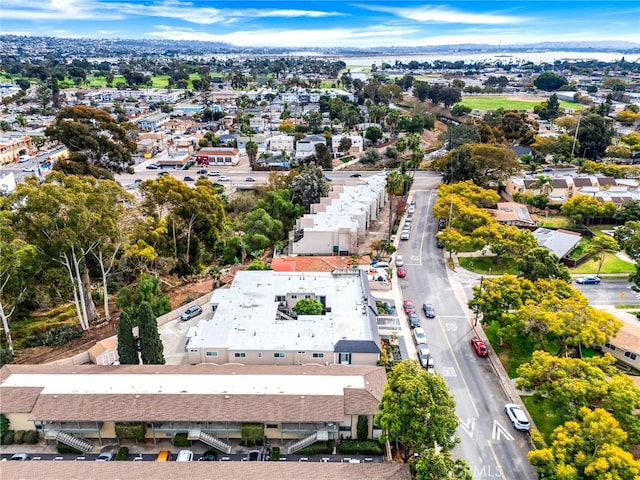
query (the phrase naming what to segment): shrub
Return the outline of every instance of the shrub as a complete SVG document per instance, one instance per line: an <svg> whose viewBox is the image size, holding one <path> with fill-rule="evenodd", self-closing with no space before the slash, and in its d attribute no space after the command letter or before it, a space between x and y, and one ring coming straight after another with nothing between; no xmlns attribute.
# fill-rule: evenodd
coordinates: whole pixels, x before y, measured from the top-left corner
<svg viewBox="0 0 640 480"><path fill-rule="evenodd" d="M257 444L263 440L264 436L264 424L258 424L246 423L241 426L241 437L243 442L248 446Z"/></svg>
<svg viewBox="0 0 640 480"><path fill-rule="evenodd" d="M8 429L9 431L10 421L4 414L0 414L0 437L5 434Z"/></svg>
<svg viewBox="0 0 640 480"><path fill-rule="evenodd" d="M273 461L279 461L280 459L280 447L273 447L271 453L270 460Z"/></svg>
<svg viewBox="0 0 640 480"><path fill-rule="evenodd" d="M46 346L50 346L57 347L62 346L82 336L82 332L74 325L62 325L51 329L50 329L43 333L28 338L25 343L25 347Z"/></svg>
<svg viewBox="0 0 640 480"><path fill-rule="evenodd" d="M146 423L115 423L115 429L116 437L121 440L126 439L138 441L144 440L146 433Z"/></svg>
<svg viewBox="0 0 640 480"><path fill-rule="evenodd" d="M84 453L76 449L65 444L59 443L56 446L58 453L66 454L64 453L73 454L80 454Z"/></svg>
<svg viewBox="0 0 640 480"><path fill-rule="evenodd" d="M297 454L302 455L332 454L333 450L333 446L332 441L321 441L313 444L297 452Z"/></svg>
<svg viewBox="0 0 640 480"><path fill-rule="evenodd" d="M190 446L190 443L188 439L188 435L186 432L182 432L174 435L173 442L174 446L179 447L186 447Z"/></svg>
<svg viewBox="0 0 640 480"><path fill-rule="evenodd" d="M124 461L128 460L129 451L128 447L124 446L121 446L118 451L115 457L116 462L117 461Z"/></svg>
<svg viewBox="0 0 640 480"><path fill-rule="evenodd" d="M2 435L1 440L1 444L4 445L8 445L13 444L14 440L14 431L12 430L8 430Z"/></svg>
<svg viewBox="0 0 640 480"><path fill-rule="evenodd" d="M23 439L24 443L31 445L34 445L38 443L39 439L39 435L38 431L34 430L29 430L24 432Z"/></svg>
<svg viewBox="0 0 640 480"><path fill-rule="evenodd" d="M365 441L351 440L345 440L339 444L337 451L341 454L357 454L380 455L383 453L382 447L380 445L377 441L369 440Z"/></svg>
<svg viewBox="0 0 640 480"><path fill-rule="evenodd" d="M25 431L23 430L19 430L14 432L14 443L17 444L23 444L24 442L23 436L24 436Z"/></svg>

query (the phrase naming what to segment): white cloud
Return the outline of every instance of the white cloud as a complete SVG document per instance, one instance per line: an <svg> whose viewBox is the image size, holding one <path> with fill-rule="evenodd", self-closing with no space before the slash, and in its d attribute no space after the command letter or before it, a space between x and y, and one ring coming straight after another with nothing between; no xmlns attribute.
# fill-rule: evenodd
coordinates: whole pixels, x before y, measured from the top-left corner
<svg viewBox="0 0 640 480"><path fill-rule="evenodd" d="M490 13L481 13L467 12L446 7L425 5L420 7L414 8L367 6L360 6L366 9L393 14L399 17L419 22L444 23L479 24L492 25L497 25L519 23L523 23L530 19L515 16Z"/></svg>
<svg viewBox="0 0 640 480"><path fill-rule="evenodd" d="M63 20L84 20L89 19L93 20L97 19L104 20L118 20L124 17L114 6L89 0L53 0L42 2L36 2L21 0L3 0L1 14L2 18L7 19L27 21Z"/></svg>

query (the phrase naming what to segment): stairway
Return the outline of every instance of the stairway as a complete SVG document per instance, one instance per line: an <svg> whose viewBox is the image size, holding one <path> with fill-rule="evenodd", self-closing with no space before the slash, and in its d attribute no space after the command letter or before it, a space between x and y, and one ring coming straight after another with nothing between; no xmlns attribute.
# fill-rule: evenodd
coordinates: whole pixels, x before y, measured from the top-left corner
<svg viewBox="0 0 640 480"><path fill-rule="evenodd" d="M289 445L287 449L287 454L292 454L316 442L316 441L324 439L325 441L328 437L327 432L316 432L308 436ZM322 436L321 433L325 433Z"/></svg>
<svg viewBox="0 0 640 480"><path fill-rule="evenodd" d="M203 432L198 429L194 429L189 432L188 439L197 439L201 441L207 445L227 454L231 454L232 447L231 445L219 439L213 435Z"/></svg>
<svg viewBox="0 0 640 480"><path fill-rule="evenodd" d="M56 442L62 443L75 449L81 452L86 453L92 450L93 446L92 442L88 440L78 437L66 432L58 432L56 436Z"/></svg>

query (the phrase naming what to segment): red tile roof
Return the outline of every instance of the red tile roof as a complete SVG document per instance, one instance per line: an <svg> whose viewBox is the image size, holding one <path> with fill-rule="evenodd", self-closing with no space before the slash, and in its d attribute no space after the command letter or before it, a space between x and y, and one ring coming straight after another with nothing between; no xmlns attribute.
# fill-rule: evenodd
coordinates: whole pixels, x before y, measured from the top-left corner
<svg viewBox="0 0 640 480"><path fill-rule="evenodd" d="M330 272L337 268L349 268L351 256L290 256L288 257L276 257L272 259L271 266L274 271L285 272ZM362 256L359 260L359 265L370 265L370 260L369 256Z"/></svg>

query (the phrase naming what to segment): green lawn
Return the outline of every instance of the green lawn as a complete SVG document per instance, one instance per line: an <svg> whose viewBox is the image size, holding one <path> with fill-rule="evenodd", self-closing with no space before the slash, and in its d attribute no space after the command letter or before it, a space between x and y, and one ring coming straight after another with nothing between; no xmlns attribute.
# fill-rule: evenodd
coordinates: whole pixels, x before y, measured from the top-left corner
<svg viewBox="0 0 640 480"><path fill-rule="evenodd" d="M635 267L634 264L627 262L612 254L606 254L604 263L600 272L603 274L620 274L622 275L631 273L635 271ZM581 265L570 270L571 274L596 274L598 269L598 261L594 256Z"/></svg>
<svg viewBox="0 0 640 480"><path fill-rule="evenodd" d="M479 274L494 275L501 275L507 273L517 275L518 271L515 260L509 259L505 259L498 261L498 257L493 256L487 257L458 257L459 264L464 268Z"/></svg>
<svg viewBox="0 0 640 480"><path fill-rule="evenodd" d="M476 110L494 110L501 108L508 110L527 110L531 109L536 105L545 100L540 99L530 100L519 100L496 96L464 96L461 102L464 105ZM572 102L560 101L560 106L563 108L569 108L578 110L582 109L582 105L577 103Z"/></svg>
<svg viewBox="0 0 640 480"><path fill-rule="evenodd" d="M521 398L539 431L544 435L546 441L549 442L551 438L550 436L554 429L563 423L559 416L555 414L553 408L547 404L546 400L538 400L533 396L524 395Z"/></svg>
<svg viewBox="0 0 640 480"><path fill-rule="evenodd" d="M538 216L538 225L542 227L563 228L570 227L574 225L573 221L562 215L550 215L545 219L544 213L536 215Z"/></svg>

